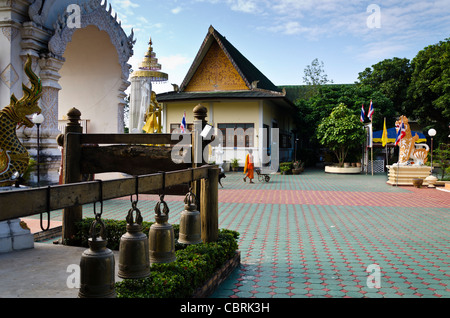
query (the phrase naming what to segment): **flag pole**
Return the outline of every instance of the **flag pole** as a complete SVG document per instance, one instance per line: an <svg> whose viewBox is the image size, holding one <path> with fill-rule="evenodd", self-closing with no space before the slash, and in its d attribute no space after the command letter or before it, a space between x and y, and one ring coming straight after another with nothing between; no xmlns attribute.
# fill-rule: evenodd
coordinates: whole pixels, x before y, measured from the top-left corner
<svg viewBox="0 0 450 318"><path fill-rule="evenodd" d="M387 173L387 167L386 167L388 164L388 156L387 145L388 143L386 139L385 149L386 157L386 166L385 164L386 171ZM384 116L384 123L386 122L386 118Z"/></svg>
<svg viewBox="0 0 450 318"><path fill-rule="evenodd" d="M373 121L373 104L371 99L369 111L371 118L371 128L372 128L370 133L371 133L371 152L371 163L372 177L373 175L373 128L374 130Z"/></svg>
<svg viewBox="0 0 450 318"><path fill-rule="evenodd" d="M371 129L369 129L370 139L371 156L371 174L373 177L373 131L374 127L373 126L373 122L371 118Z"/></svg>

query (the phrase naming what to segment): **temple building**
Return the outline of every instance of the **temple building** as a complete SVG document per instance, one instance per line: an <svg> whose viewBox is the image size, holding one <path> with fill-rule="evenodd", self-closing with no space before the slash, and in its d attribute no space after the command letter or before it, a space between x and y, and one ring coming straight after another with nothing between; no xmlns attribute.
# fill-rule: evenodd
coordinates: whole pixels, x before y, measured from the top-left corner
<svg viewBox="0 0 450 318"><path fill-rule="evenodd" d="M219 154L226 161L235 158L239 159L240 167L244 164L247 149L252 149L255 160L255 165L260 167L268 164L275 155L280 162L293 160L294 140L294 120L295 106L286 96L285 92L276 86L262 73L222 35L211 26L184 80L181 85L174 85L174 91L158 94L156 99L163 104L164 119L163 126L166 132L172 132L179 128L185 112L188 130L192 127L193 117L193 108L199 103L208 109L208 121L217 131L221 130L223 138L222 146L213 147L209 161L218 161ZM272 128L277 128L279 133L278 143L272 136ZM235 134L229 132L236 130L244 131L243 135ZM276 154L272 149L280 149Z"/></svg>
<svg viewBox="0 0 450 318"><path fill-rule="evenodd" d="M33 59L32 70L42 79L43 91L40 106L45 119L40 128L41 152L41 179L57 183L61 154L55 139L65 127L64 117L73 106L80 110L85 131L97 133L118 133L124 131L124 108L126 104L126 91L130 84L129 80L130 66L128 62L133 53L134 34L127 36L106 0L0 0L0 108L8 106L12 93L19 98L22 96L22 83L26 84L27 78L23 71L24 62L29 54ZM37 128L21 128L17 133L32 157L36 156Z"/></svg>

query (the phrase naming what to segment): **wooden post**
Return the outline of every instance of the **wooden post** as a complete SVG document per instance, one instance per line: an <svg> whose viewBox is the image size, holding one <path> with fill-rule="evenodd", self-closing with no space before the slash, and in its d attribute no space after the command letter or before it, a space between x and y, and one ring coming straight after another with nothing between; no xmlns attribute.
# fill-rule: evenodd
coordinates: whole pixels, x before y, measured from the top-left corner
<svg viewBox="0 0 450 318"><path fill-rule="evenodd" d="M217 167L210 167L208 175L209 175L208 179L204 179L194 184L193 189L200 203L199 207L201 218L201 234L203 242L212 242L217 241L218 237L218 179L220 171ZM204 154L204 150L209 141L203 139L201 135L200 135L207 123L206 119L207 115L207 108L200 104L193 109L194 117L194 129L192 133L192 151L193 167L199 167L207 164L203 155Z"/></svg>
<svg viewBox="0 0 450 318"><path fill-rule="evenodd" d="M220 170L216 165L208 170L208 179L201 179L200 205L201 225L201 236L204 243L212 242L217 241L218 237L218 183Z"/></svg>
<svg viewBox="0 0 450 318"><path fill-rule="evenodd" d="M193 126L192 136L191 140L192 144L192 154L191 159L193 168L199 167L205 164L203 157L204 142L202 136L200 135L202 131L206 124L207 109L199 103L193 110L194 117ZM200 201L201 191L201 182L193 182L193 191L196 196Z"/></svg>
<svg viewBox="0 0 450 318"><path fill-rule="evenodd" d="M192 145L193 143L192 149L193 153L192 154L193 163L193 167L199 167L207 163L206 162L203 156L203 151L208 141L203 140L202 136L200 135L207 123L206 119L207 115L207 108L199 104L193 109L194 118L193 127Z"/></svg>
<svg viewBox="0 0 450 318"><path fill-rule="evenodd" d="M63 183L65 184L81 182L80 161L80 152L81 150L80 139L83 129L80 124L81 112L75 108L72 108L67 115L69 121L65 129L64 148ZM76 245L74 238L76 234L76 229L75 224L82 220L82 206L76 206L74 207L66 208L63 210L62 221L62 243L68 245Z"/></svg>

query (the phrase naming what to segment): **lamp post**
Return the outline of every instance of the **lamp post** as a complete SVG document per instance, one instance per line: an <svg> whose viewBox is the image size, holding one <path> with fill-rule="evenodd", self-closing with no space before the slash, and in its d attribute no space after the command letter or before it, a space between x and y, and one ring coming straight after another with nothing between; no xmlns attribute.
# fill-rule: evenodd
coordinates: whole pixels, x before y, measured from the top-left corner
<svg viewBox="0 0 450 318"><path fill-rule="evenodd" d="M33 123L37 126L37 181L38 187L40 184L40 126L43 122L45 119L43 115L41 114L34 114L32 118Z"/></svg>
<svg viewBox="0 0 450 318"><path fill-rule="evenodd" d="M436 134L436 130L432 128L430 129L429 129L428 133L431 138L431 174L433 171L433 138Z"/></svg>

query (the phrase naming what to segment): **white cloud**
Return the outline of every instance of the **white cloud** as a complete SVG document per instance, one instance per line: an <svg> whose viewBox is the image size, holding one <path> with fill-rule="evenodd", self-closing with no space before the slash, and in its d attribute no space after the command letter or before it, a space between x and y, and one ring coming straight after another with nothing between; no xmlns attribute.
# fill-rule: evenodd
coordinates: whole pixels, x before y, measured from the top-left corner
<svg viewBox="0 0 450 318"><path fill-rule="evenodd" d="M136 19L136 20L142 23L146 23L147 24L149 22L145 17L141 16Z"/></svg>
<svg viewBox="0 0 450 318"><path fill-rule="evenodd" d="M369 62L378 61L391 58L395 56L400 52L403 52L408 49L407 45L400 42L389 40L382 40L377 42L367 44L363 47L363 51L356 55L358 59L364 62Z"/></svg>
<svg viewBox="0 0 450 318"><path fill-rule="evenodd" d="M275 33L279 33L287 35L304 34L306 34L313 31L313 29L311 28L306 27L302 26L299 22L295 21L288 21L286 22L280 23L276 25L263 28L265 29Z"/></svg>
<svg viewBox="0 0 450 318"><path fill-rule="evenodd" d="M181 12L182 10L183 9L179 6L175 8L170 11L174 14L177 14Z"/></svg>
<svg viewBox="0 0 450 318"><path fill-rule="evenodd" d="M180 55L182 54L176 54L178 55L164 56L160 57L160 62L165 70L170 71L174 70L182 66L185 66L191 63L193 59L185 56Z"/></svg>
<svg viewBox="0 0 450 318"><path fill-rule="evenodd" d="M254 0L227 0L227 2L232 10L237 11L248 13L253 13L260 12L262 8L257 2L261 3L261 0L260 1Z"/></svg>
<svg viewBox="0 0 450 318"><path fill-rule="evenodd" d="M133 2L130 0L110 0L112 7L115 8L116 11L125 13L125 14L129 15L133 15L134 13L134 11L133 10L139 7L139 4L137 4Z"/></svg>

